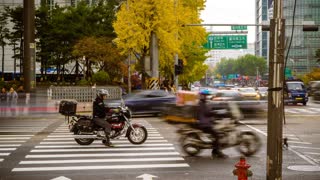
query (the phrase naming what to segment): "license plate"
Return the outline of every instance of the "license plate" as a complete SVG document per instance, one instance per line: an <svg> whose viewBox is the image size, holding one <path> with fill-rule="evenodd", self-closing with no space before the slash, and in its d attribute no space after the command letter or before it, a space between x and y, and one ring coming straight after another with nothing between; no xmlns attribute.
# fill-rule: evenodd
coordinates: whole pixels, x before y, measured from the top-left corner
<svg viewBox="0 0 320 180"><path fill-rule="evenodd" d="M296 98L296 100L302 100L304 98Z"/></svg>

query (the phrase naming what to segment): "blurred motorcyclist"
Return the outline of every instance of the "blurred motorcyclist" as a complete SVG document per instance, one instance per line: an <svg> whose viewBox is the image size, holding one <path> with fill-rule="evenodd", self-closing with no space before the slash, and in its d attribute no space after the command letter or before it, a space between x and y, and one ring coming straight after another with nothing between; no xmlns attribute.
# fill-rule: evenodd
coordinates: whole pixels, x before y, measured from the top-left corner
<svg viewBox="0 0 320 180"><path fill-rule="evenodd" d="M108 95L109 97L109 93L108 91L104 89L101 89L97 91L97 96L93 103L93 122L97 125L103 128L104 128L106 139L106 140L102 142L107 146L112 146L112 144L109 137L111 131L111 127L110 123L106 120L107 115L113 113L113 110L105 105L104 102Z"/></svg>
<svg viewBox="0 0 320 180"><path fill-rule="evenodd" d="M219 139L218 132L211 126L214 125L213 119L214 121L213 114L210 110L207 105L207 100L209 95L212 95L212 92L210 90L206 89L205 90L201 90L199 93L200 98L199 96L198 116L198 128L202 130L205 133L207 133L211 135L215 140L213 140L213 144L212 155L214 157L226 158L227 156L221 152L219 143Z"/></svg>

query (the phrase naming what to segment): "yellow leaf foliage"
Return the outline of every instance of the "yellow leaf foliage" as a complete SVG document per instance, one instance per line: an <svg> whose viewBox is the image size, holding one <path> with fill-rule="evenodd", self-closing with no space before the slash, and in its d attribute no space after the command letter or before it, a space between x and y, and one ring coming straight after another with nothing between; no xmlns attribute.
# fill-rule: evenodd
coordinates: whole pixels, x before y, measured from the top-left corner
<svg viewBox="0 0 320 180"><path fill-rule="evenodd" d="M154 32L158 38L158 42L160 58L160 71L164 74L173 74L174 60L175 54L178 54L179 58L184 60L184 64L187 65L191 61L199 61L202 63L196 62L190 64L197 64L202 71L203 69L200 64L202 64L205 59L205 52L202 47L206 40L206 30L202 27L188 27L182 25L189 24L197 24L201 23L200 12L204 7L205 0L128 0L122 4L119 11L118 11L116 20L113 24L117 37L115 41L122 54L127 54L130 52L134 52L139 54L142 56L148 54L149 50L151 33ZM193 56L193 59L187 59L191 54L198 54L199 56Z"/></svg>

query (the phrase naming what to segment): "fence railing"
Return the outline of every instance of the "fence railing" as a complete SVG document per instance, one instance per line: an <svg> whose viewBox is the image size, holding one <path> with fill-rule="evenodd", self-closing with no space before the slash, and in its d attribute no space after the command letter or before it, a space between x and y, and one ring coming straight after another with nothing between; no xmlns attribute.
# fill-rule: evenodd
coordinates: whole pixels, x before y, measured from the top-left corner
<svg viewBox="0 0 320 180"><path fill-rule="evenodd" d="M73 99L79 102L91 102L95 99L97 91L97 90L102 89L107 89L110 95L107 99L120 99L122 96L122 90L120 87L116 86L102 86L92 87L72 86L52 86L47 91L49 100L50 100Z"/></svg>

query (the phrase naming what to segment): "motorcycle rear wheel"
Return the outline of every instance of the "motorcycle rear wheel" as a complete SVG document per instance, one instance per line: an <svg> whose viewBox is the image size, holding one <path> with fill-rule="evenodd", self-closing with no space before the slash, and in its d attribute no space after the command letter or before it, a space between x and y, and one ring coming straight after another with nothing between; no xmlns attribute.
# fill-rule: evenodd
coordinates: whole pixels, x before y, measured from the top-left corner
<svg viewBox="0 0 320 180"><path fill-rule="evenodd" d="M255 133L251 132L242 132L240 135L240 143L237 148L238 151L242 154L246 156L250 156L254 154L259 150L260 150L261 146L261 141L259 137Z"/></svg>
<svg viewBox="0 0 320 180"><path fill-rule="evenodd" d="M92 143L94 140L95 139L85 138L75 138L75 141L80 145L88 145L92 144ZM78 130L73 133L76 135L78 135L85 134L80 131L82 130Z"/></svg>
<svg viewBox="0 0 320 180"><path fill-rule="evenodd" d="M190 144L192 143L188 144L185 144L183 147L184 152L191 156L195 156L199 154L201 151L200 147L199 147L194 144Z"/></svg>
<svg viewBox="0 0 320 180"><path fill-rule="evenodd" d="M183 151L187 154L191 156L195 156L199 154L201 152L201 148L195 144L195 141L198 141L200 143L201 141L199 137L196 133L190 133L192 134L187 134L183 136L180 138L180 142L182 146Z"/></svg>
<svg viewBox="0 0 320 180"><path fill-rule="evenodd" d="M135 144L141 144L145 142L147 138L148 134L146 128L144 126L140 126L138 127L134 127L134 130L131 128L128 129L128 137L127 137L130 142L130 143Z"/></svg>

